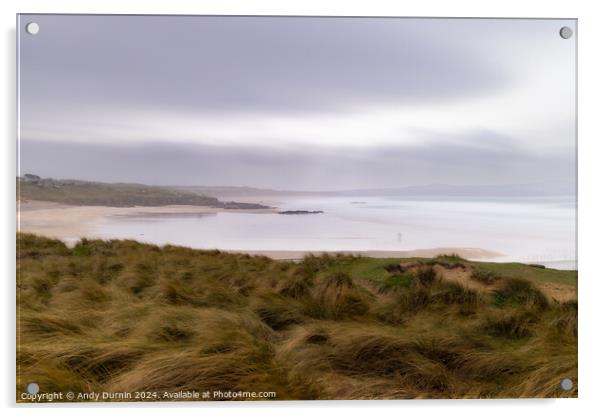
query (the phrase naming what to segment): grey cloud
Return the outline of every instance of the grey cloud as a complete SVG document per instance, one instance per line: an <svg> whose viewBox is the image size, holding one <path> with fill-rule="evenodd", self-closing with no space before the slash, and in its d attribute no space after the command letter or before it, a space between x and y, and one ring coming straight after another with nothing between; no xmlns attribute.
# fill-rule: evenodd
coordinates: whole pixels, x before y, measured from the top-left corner
<svg viewBox="0 0 602 416"><path fill-rule="evenodd" d="M390 146L380 145L377 137L365 137L375 145L366 148L298 146L279 150L278 144L289 143L291 132L283 130L273 146L228 147L178 143L178 125L173 124L174 137L143 136L144 144L136 144L127 137L140 138L140 118L150 113L171 123L179 113L185 118L229 120L228 115L262 116L272 119L315 112L326 115L351 110L358 115L370 104L433 108L433 120L419 127L437 129L437 114L478 97L496 97L498 93L523 89L533 79L528 77L530 45L540 45L531 55L539 64L552 56L566 57L573 46L557 36L558 20L507 20L330 18L94 16L22 15L21 26L34 19L42 27L38 36L20 35L20 96L21 136L20 171L52 177L157 184L249 186L299 190L377 188L434 183L465 184L524 183L546 181L574 184L574 142L569 133L554 155L533 154L520 148L530 137L519 139L483 129L461 137L416 130L420 145ZM470 116L458 121L460 126L480 126L485 123ZM257 131L242 132L240 138L258 144ZM492 104L490 110L504 120L503 108ZM185 138L202 142L213 137ZM91 143L106 139L106 144ZM524 119L531 117L527 108ZM413 120L399 120L409 125Z"/></svg>
<svg viewBox="0 0 602 416"><path fill-rule="evenodd" d="M88 16L35 15L23 17L23 24L33 19L40 24L41 30L38 36L23 35L21 39L21 99L24 113L65 105L65 115L72 108L111 106L134 109L144 107L213 111L278 112L335 110L373 103L419 104L465 98L501 88L512 80L499 63L494 64L469 47L479 33L501 25L500 21L475 21L424 19L224 17Z"/></svg>
<svg viewBox="0 0 602 416"><path fill-rule="evenodd" d="M20 172L60 178L70 178L116 182L135 182L166 185L197 185L248 186L290 190L334 190L394 187L435 183L458 185L558 182L563 185L575 183L574 153L545 157L529 154L513 147L508 140L493 136L494 146L477 147L460 143L453 145L447 142L432 142L428 145L383 147L370 149L344 148L327 149L307 147L283 150L252 147L228 147L197 145L150 143L142 145L104 145L60 142L54 143L28 140L21 143Z"/></svg>

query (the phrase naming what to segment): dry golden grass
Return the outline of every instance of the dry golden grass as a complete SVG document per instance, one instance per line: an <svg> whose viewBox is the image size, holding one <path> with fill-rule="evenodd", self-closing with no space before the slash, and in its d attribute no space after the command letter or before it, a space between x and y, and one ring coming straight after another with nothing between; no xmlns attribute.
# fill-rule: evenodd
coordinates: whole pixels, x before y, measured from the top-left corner
<svg viewBox="0 0 602 416"><path fill-rule="evenodd" d="M18 237L18 306L17 389L19 397L26 384L35 380L42 392L137 391L176 392L183 390L210 391L274 391L279 399L393 399L416 398L577 397L577 303L552 301L531 281L515 277L498 277L492 291L480 292L456 282L442 279L428 262L409 274L378 260L347 256L310 256L300 263L277 262L264 257L168 246L161 248L132 241L82 241L71 250L59 241L22 233ZM559 388L561 379L570 377L575 387L567 392ZM455 256L436 259L437 263L466 261Z"/></svg>

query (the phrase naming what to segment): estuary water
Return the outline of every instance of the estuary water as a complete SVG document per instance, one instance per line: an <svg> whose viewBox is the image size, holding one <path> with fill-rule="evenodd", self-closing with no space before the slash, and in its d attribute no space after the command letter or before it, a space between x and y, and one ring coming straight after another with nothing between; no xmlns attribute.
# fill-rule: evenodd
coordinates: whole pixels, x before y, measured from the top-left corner
<svg viewBox="0 0 602 416"><path fill-rule="evenodd" d="M279 198L278 210L322 210L323 214L297 215L283 215L276 213L256 213L229 211L212 214L178 215L152 214L105 217L97 224L98 234L105 238L131 238L156 244L173 244L206 249L269 251L276 250L324 251L405 250L451 247L481 248L504 254L492 261L516 261L541 264L558 269L576 269L576 203L574 197L492 198L427 198L357 197L335 197Z"/></svg>

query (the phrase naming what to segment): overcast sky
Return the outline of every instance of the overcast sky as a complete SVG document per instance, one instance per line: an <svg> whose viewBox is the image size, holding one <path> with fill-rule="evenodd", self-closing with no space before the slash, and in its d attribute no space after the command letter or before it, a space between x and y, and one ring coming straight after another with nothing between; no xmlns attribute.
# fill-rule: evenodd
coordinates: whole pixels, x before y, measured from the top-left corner
<svg viewBox="0 0 602 416"><path fill-rule="evenodd" d="M51 16L23 15L20 19L20 172L60 178L187 185L242 185L283 189L310 190L374 188L441 183L463 185L556 182L564 186L575 181L575 37L564 40L557 33L562 26L576 27L573 20L521 20L350 18ZM38 35L27 35L23 27L33 20L41 25Z"/></svg>

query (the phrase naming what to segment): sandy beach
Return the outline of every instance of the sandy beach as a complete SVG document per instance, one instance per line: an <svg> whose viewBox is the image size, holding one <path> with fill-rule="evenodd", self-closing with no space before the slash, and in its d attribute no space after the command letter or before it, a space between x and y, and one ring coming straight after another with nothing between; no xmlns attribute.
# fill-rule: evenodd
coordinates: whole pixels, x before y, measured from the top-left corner
<svg viewBox="0 0 602 416"><path fill-rule="evenodd" d="M21 232L33 233L61 239L69 243L84 237L92 238L101 236L95 230L95 222L103 217L114 216L135 216L147 214L160 215L198 215L232 211L241 212L251 212L256 214L277 212L275 208L246 210L242 209L232 210L228 209L200 206L177 205L154 207L118 207L96 206L75 206L43 201L31 201L22 201L18 203L17 219L18 223L17 229Z"/></svg>
<svg viewBox="0 0 602 416"><path fill-rule="evenodd" d="M19 231L37 234L60 239L69 244L73 244L82 237L91 238L103 238L95 225L100 219L111 216L138 216L146 214L159 215L193 215L212 214L222 212L245 212L257 214L277 212L277 208L246 210L242 209L232 210L218 208L198 206L178 205L155 207L118 207L96 206L71 206L51 202L31 201L20 201L17 218ZM469 259L488 259L501 256L503 254L479 248L447 247L397 251L337 251L337 253L360 255L377 258L431 257L441 254L455 253ZM325 251L273 250L265 251L257 250L245 251L229 250L233 252L242 252L254 255L264 255L274 259L283 260L297 260L310 253L315 254L321 254Z"/></svg>

